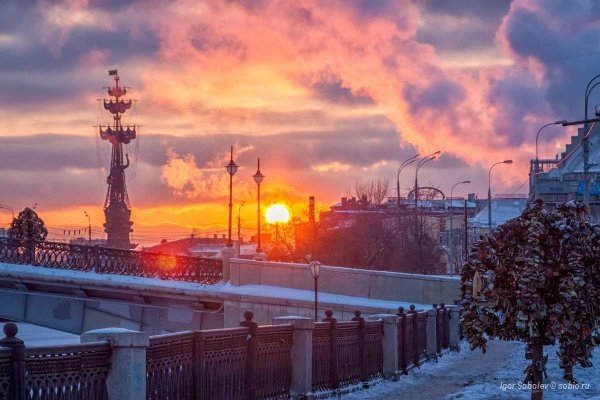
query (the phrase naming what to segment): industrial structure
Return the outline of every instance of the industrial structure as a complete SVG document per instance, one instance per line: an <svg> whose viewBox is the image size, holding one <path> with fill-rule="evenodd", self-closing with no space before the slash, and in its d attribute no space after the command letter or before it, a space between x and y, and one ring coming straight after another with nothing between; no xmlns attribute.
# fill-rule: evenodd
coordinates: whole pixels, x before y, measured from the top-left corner
<svg viewBox="0 0 600 400"><path fill-rule="evenodd" d="M103 100L104 109L110 112L113 118L112 126L99 126L99 135L102 140L107 140L112 146L110 172L107 178L107 192L104 204L105 221L104 225L107 236L106 246L123 249L130 249L136 247L131 243L129 234L132 232L131 207L127 193L125 171L130 164L128 154L123 152L123 144L127 144L136 138L136 125L123 125L122 116L132 105L132 100L123 100L128 88L120 85L117 69L109 71L109 76L114 76L114 86L108 87L109 100Z"/></svg>

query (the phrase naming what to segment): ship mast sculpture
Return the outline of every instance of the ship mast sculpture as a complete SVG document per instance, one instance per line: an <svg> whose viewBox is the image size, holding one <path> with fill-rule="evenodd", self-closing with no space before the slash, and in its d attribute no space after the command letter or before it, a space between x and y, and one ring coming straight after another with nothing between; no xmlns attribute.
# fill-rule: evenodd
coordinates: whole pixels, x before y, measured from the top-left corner
<svg viewBox="0 0 600 400"><path fill-rule="evenodd" d="M106 221L104 225L107 236L106 246L123 249L131 249L136 246L131 244L129 234L133 231L132 227L133 223L130 219L131 215L131 207L126 189L125 170L129 165L129 159L128 154L123 154L123 144L127 144L136 138L136 125L123 125L121 120L124 113L132 107L132 100L121 99L126 95L127 87L120 86L118 70L109 70L109 76L114 76L114 86L108 87L109 100L103 100L104 108L113 115L113 126L99 126L100 139L110 141L112 149L110 172L107 181L108 187L103 209Z"/></svg>

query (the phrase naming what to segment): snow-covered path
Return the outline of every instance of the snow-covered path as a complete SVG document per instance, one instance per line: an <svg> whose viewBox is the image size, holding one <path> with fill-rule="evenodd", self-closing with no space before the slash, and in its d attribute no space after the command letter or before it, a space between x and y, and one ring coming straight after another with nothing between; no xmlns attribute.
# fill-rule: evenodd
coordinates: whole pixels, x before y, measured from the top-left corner
<svg viewBox="0 0 600 400"><path fill-rule="evenodd" d="M374 400L449 399L453 400L492 399L530 399L530 390L517 387L524 377L523 371L530 361L524 359L524 344L517 342L489 341L487 354L482 354L480 350L470 351L467 345L463 345L460 353L450 353L445 355L436 363L427 363L420 368L409 372L409 376L401 376L398 382L381 382L368 389L340 396L345 400L355 400L370 399ZM576 367L574 371L575 377L580 384L589 384L588 388L558 388L567 383L562 377L562 371L558 367L555 347L546 347L544 352L550 354L547 367L549 377L543 382L549 386L544 392L544 399L556 400L561 399L591 399L600 400L600 365L587 369ZM595 364L600 364L598 358L593 358ZM550 389L553 384L556 389ZM513 389L507 385L514 385Z"/></svg>

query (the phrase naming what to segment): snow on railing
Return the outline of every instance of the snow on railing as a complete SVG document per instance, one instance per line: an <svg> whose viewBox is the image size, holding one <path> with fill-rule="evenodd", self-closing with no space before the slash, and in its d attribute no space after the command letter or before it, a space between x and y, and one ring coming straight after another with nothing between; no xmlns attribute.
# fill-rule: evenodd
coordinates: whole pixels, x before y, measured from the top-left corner
<svg viewBox="0 0 600 400"><path fill-rule="evenodd" d="M11 239L0 239L0 262L15 264L27 264L49 268L84 271L91 271L102 274L113 274L146 277L154 277L167 280L173 280L211 284L216 284L222 279L223 269L222 260L175 255L150 252L143 252L102 247L77 245L44 241L31 241Z"/></svg>

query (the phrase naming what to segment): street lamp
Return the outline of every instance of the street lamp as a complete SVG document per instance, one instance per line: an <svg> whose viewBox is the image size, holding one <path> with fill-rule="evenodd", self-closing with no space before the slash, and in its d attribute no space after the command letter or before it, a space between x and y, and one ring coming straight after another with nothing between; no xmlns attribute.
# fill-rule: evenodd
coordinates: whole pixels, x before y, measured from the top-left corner
<svg viewBox="0 0 600 400"><path fill-rule="evenodd" d="M491 201L491 172L493 168L497 165L502 164L511 164L514 162L511 160L503 160L505 161L498 162L492 165L489 170L488 175L488 222L489 230L491 233L492 227L492 215L491 210L492 206Z"/></svg>
<svg viewBox="0 0 600 400"><path fill-rule="evenodd" d="M320 273L321 262L316 261L311 261L309 264L311 274L314 279L314 312L315 322L319 321L318 320L318 280Z"/></svg>
<svg viewBox="0 0 600 400"><path fill-rule="evenodd" d="M89 240L88 243L90 247L92 245L91 232L91 220L89 214L84 210L83 212L86 217L87 217L88 221L88 238Z"/></svg>
<svg viewBox="0 0 600 400"><path fill-rule="evenodd" d="M418 208L418 196L419 198L418 191L418 174L419 170L422 166L428 162L436 159L437 157L441 152L442 151L437 151L433 153L423 157L418 163L416 168L415 175L415 188L414 192L415 200L415 215L416 215Z"/></svg>
<svg viewBox="0 0 600 400"><path fill-rule="evenodd" d="M257 185L257 197L258 201L257 214L257 231L258 229L257 238L257 246L256 253L261 253L261 218L260 195L260 185L263 180L265 176L261 173L260 168L260 158L258 158L258 162L257 171L253 176L253 178Z"/></svg>
<svg viewBox="0 0 600 400"><path fill-rule="evenodd" d="M451 274L452 276L455 268L454 263L453 232L453 191L456 186L463 184L470 184L471 182L470 180L466 180L454 184L451 189L450 196L450 234L449 238L450 256Z"/></svg>
<svg viewBox="0 0 600 400"><path fill-rule="evenodd" d="M589 143L588 138L589 132L587 132L588 114L588 103L589 97L593 89L600 84L600 81L598 81L592 85L593 82L600 78L600 73L591 79L586 86L584 102L585 111L584 114L584 136L582 140L583 153L584 185L584 204L589 205L589 181L588 183L589 175Z"/></svg>
<svg viewBox="0 0 600 400"><path fill-rule="evenodd" d="M231 146L230 155L230 162L225 166L226 170L230 177L229 194L229 213L228 232L228 236L227 247L231 247L233 246L231 238L232 222L232 179L233 175L237 172L238 166L233 159L233 146Z"/></svg>
<svg viewBox="0 0 600 400"><path fill-rule="evenodd" d="M400 182L399 177L402 170L407 166L413 163L419 155L419 154L416 155L402 162L398 170L397 175L397 202L398 224L398 229L400 229Z"/></svg>
<svg viewBox="0 0 600 400"><path fill-rule="evenodd" d="M545 128L552 125L560 125L568 122L565 120L560 120L558 121L552 122L544 125L539 129L536 135L535 148L535 161L534 182L535 198L539 198L538 176L539 172L539 168L538 147L538 139L541 131Z"/></svg>

